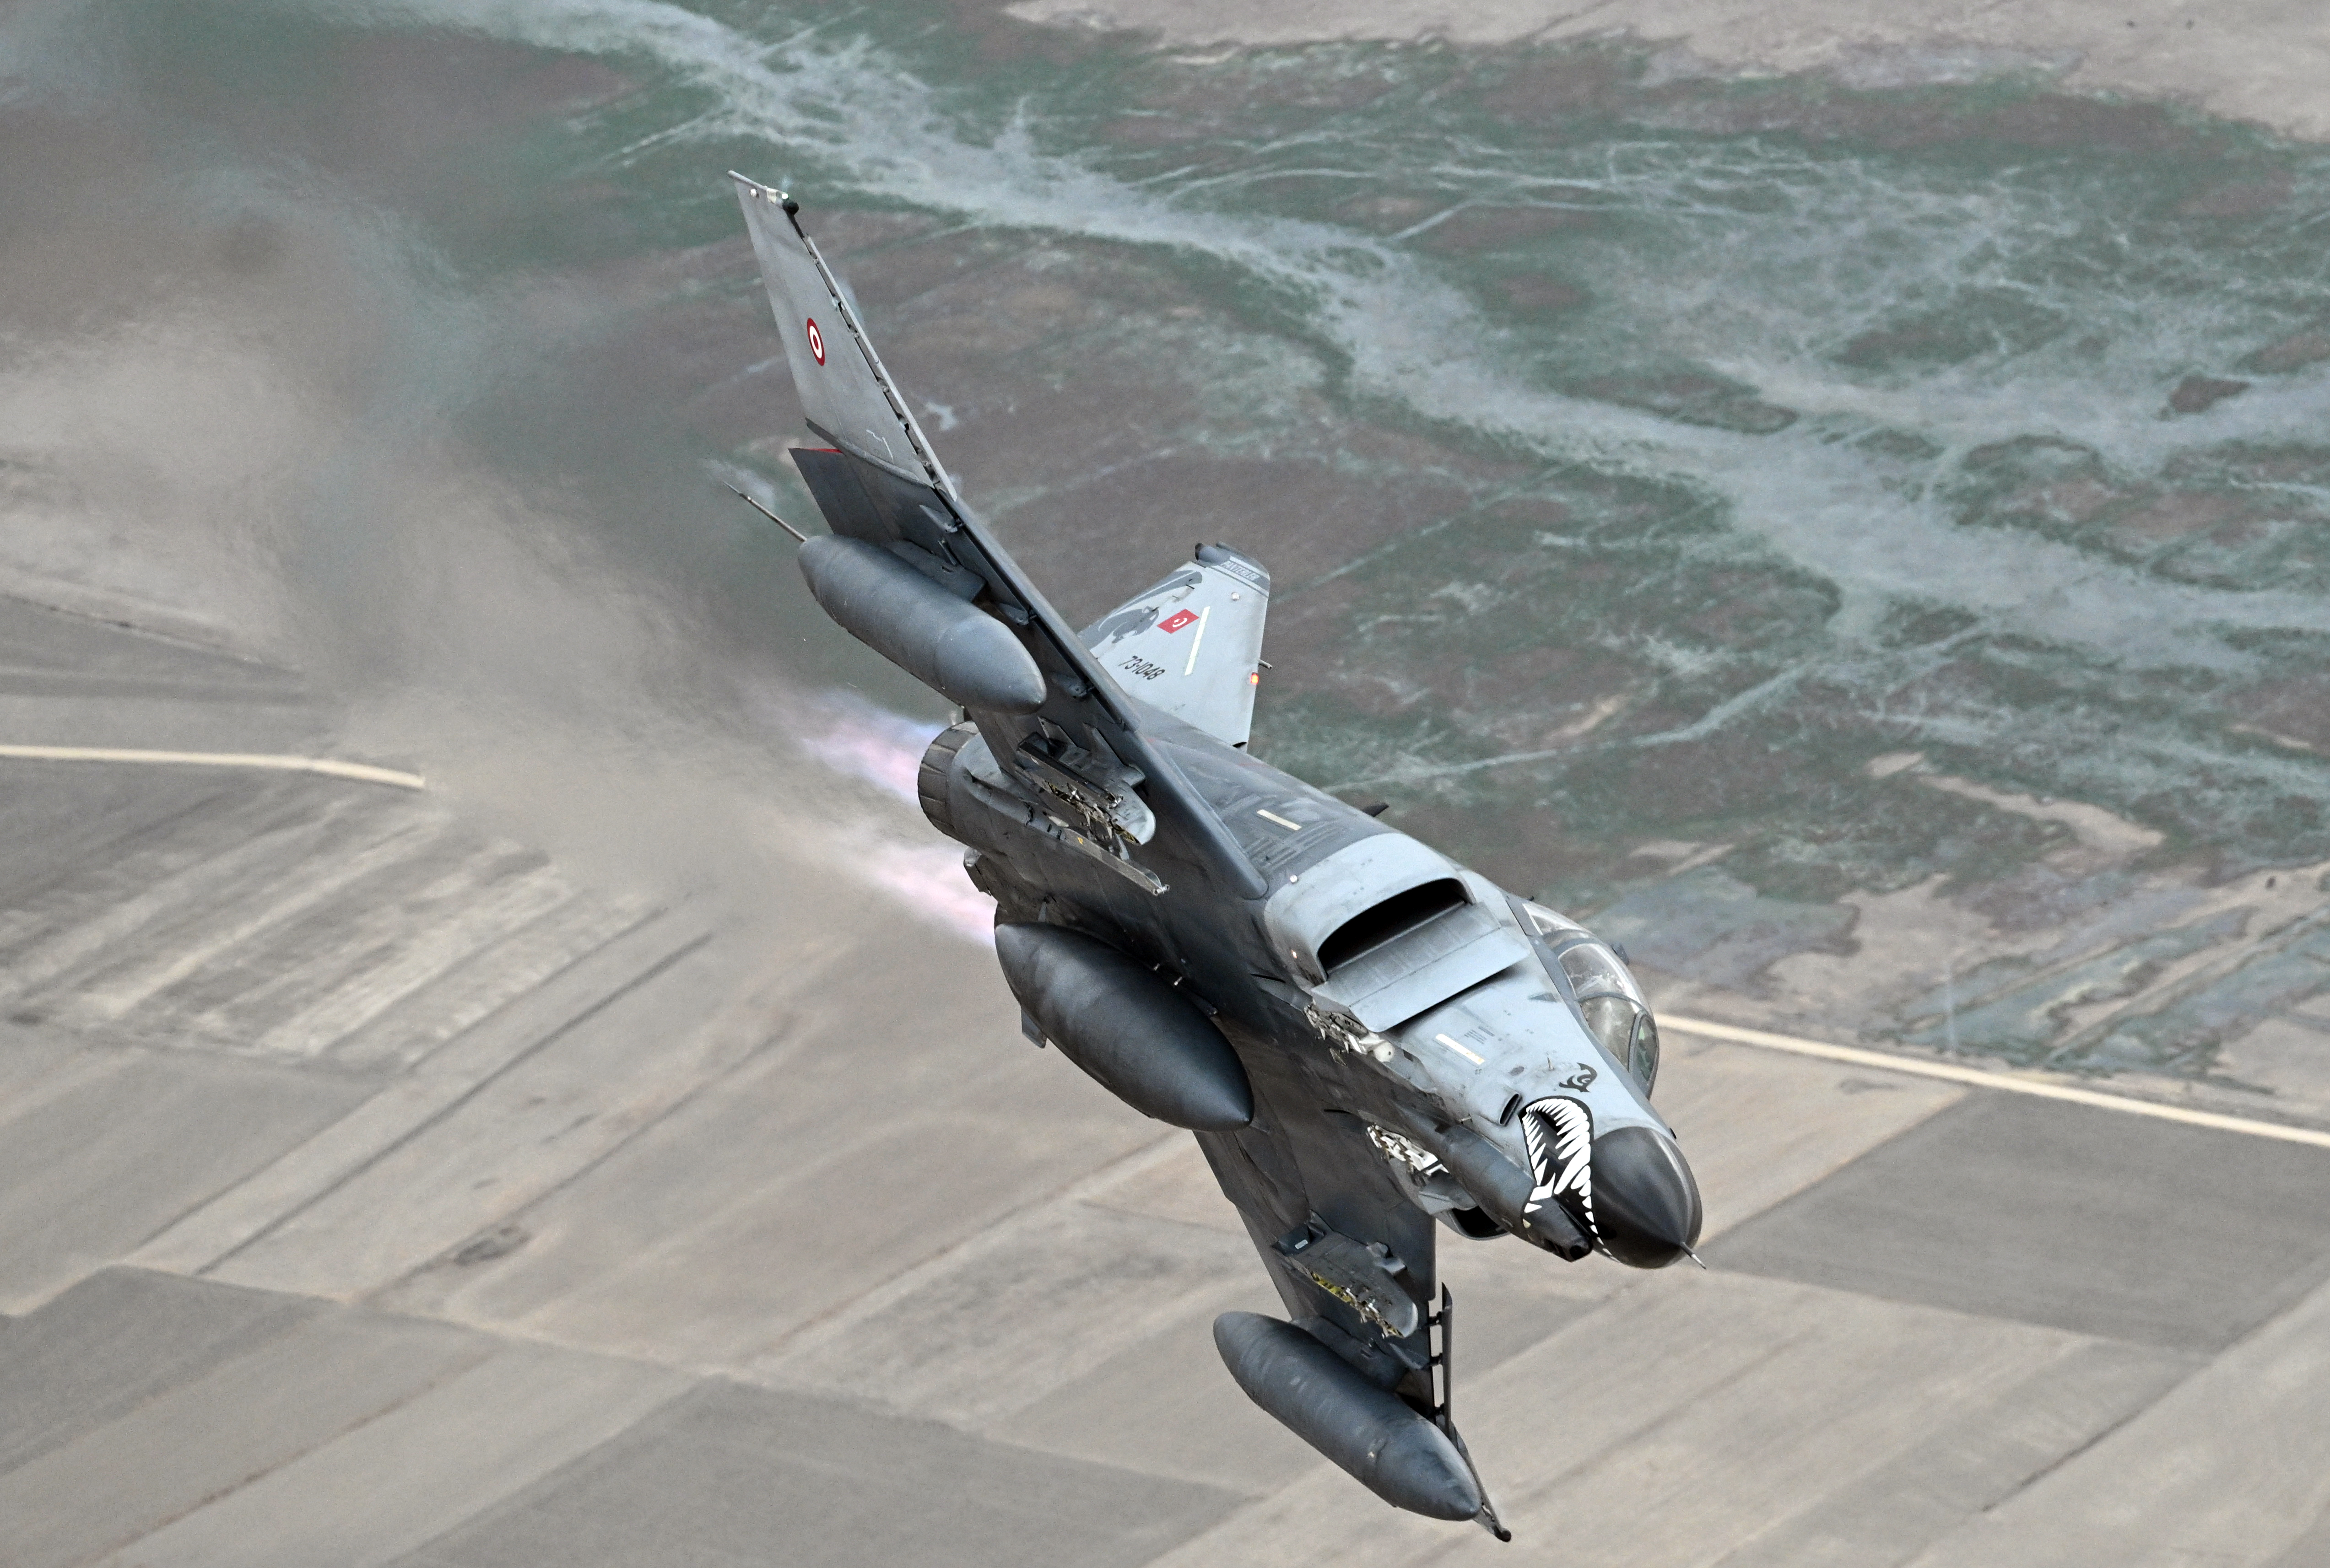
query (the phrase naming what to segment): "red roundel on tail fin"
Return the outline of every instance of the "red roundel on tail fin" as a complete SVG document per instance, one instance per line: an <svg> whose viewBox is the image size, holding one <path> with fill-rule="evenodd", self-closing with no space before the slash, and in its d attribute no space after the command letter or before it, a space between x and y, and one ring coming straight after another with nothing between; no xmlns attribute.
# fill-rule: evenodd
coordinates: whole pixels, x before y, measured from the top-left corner
<svg viewBox="0 0 2330 1568"><path fill-rule="evenodd" d="M806 336L809 346L817 363L821 366L826 364L826 350L821 332L814 318L807 318L806 323Z"/></svg>

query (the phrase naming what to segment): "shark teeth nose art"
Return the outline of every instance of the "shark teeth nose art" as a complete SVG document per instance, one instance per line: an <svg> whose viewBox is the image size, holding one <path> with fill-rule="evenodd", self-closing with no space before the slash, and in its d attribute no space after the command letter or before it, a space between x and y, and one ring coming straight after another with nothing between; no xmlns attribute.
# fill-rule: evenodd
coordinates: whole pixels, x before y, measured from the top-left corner
<svg viewBox="0 0 2330 1568"><path fill-rule="evenodd" d="M1523 1130L1537 1185L1532 1189L1523 1212L1532 1214L1557 1198L1568 1200L1563 1204L1577 1215L1597 1242L1601 1239L1594 1217L1592 1185L1592 1115L1584 1103L1569 1097L1557 1096L1536 1100L1523 1109Z"/></svg>

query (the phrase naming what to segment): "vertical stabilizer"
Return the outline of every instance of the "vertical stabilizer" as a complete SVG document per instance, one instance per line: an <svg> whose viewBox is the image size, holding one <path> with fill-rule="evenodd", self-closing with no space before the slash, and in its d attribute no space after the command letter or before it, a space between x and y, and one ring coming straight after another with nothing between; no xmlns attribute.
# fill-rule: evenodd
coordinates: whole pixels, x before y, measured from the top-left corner
<svg viewBox="0 0 2330 1568"><path fill-rule="evenodd" d="M1088 648L1118 685L1140 700L1232 745L1245 745L1249 736L1269 593L1270 575L1258 562L1224 544L1199 545L1193 562L1111 613L1082 634Z"/></svg>

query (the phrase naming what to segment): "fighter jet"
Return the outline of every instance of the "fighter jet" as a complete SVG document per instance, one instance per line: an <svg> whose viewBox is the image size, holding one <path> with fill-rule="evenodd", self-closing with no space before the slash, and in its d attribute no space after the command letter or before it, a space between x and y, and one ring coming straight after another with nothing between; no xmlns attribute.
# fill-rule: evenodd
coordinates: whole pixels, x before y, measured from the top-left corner
<svg viewBox="0 0 2330 1568"><path fill-rule="evenodd" d="M1647 1270L1695 1255L1702 1202L1672 1129L1652 1106L1660 1037L1641 990L1616 950L1564 915L1513 894L1361 809L1264 762L1247 749L1272 579L1261 562L1214 543L1080 633L1074 632L958 494L787 194L732 174L814 445L791 455L831 532L803 539L798 561L816 600L840 627L960 708L920 762L919 799L932 825L964 847L968 878L997 902L995 948L1029 1040L1057 1051L1139 1113L1190 1131L1247 1231L1287 1315L1224 1314L1214 1337L1231 1374L1255 1402L1388 1503L1437 1519L1473 1521L1510 1540L1452 1416L1452 1293L1436 1280L1435 1244L1442 1231L1474 1242L1511 1237L1570 1261L1595 1252Z"/></svg>

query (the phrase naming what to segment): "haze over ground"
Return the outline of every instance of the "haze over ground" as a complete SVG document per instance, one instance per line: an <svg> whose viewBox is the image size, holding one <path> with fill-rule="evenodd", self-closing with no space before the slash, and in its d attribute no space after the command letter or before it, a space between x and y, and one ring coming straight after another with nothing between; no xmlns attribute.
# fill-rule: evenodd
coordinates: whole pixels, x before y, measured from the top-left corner
<svg viewBox="0 0 2330 1568"><path fill-rule="evenodd" d="M1918 25L1806 6L1467 10L1364 8L1222 17L1208 7L680 6L30 5L0 20L4 743L330 753L425 773L419 797L324 779L0 761L8 841L0 1166L0 1517L33 1519L25 1562L878 1561L910 1551L1065 1563L1434 1556L1495 1548L1385 1513L1243 1402L1204 1339L1214 1311L1269 1304L1258 1268L1189 1151L1019 1039L959 870L900 788L941 708L823 620L727 479L808 514L781 452L799 427L723 170L791 185L967 492L1079 622L1215 536L1267 560L1278 584L1256 750L1313 779L1392 799L1393 821L1624 940L1669 1010L1902 1053L2093 1074L2126 1091L2310 1124L2330 1117L2325 420L2330 407L2324 29L2305 6L1970 7ZM1662 1092L1709 1190L1717 1270L1702 1280L1448 1247L1469 1327L1460 1410L1532 1560L2290 1562L2320 1549L2324 1261L2321 1154L1679 1040Z"/></svg>

